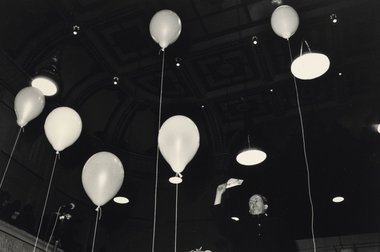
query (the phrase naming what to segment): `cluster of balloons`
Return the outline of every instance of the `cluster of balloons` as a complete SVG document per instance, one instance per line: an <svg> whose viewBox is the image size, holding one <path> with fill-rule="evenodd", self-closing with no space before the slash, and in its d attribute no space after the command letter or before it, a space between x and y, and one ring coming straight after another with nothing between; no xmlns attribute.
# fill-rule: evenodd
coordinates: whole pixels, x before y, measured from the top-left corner
<svg viewBox="0 0 380 252"><path fill-rule="evenodd" d="M102 206L115 196L122 184L124 179L124 172L122 163L114 154L107 152L99 152L90 157L84 166L82 173L82 183L86 193L95 205ZM82 128L82 121L78 113L73 109L69 107L58 107L51 111L46 118L44 125L45 134L49 142L57 153L72 145L80 136ZM14 107L17 119L17 124L21 127L25 126L42 112L45 105L45 97L41 91L37 88L29 86L19 91L15 98Z"/></svg>
<svg viewBox="0 0 380 252"><path fill-rule="evenodd" d="M176 174L176 178L182 177L181 173L194 156L199 147L199 132L194 122L184 116L177 115L170 118L160 128L158 140L160 150L165 159ZM82 183L85 191L94 204L98 206L102 206L115 196L120 189L124 179L124 170L121 161L113 154L109 152L99 152L90 157L83 168L82 175ZM57 153L72 145L80 136L82 128L82 122L78 113L73 109L69 107L58 107L50 112L45 120L44 127L45 134L49 142ZM160 46L162 51L177 40L181 32L182 26L181 21L177 14L170 10L161 10L152 17L149 28L152 37ZM43 111L45 104L45 95L37 88L30 86L19 91L15 98L14 107L17 119L17 124L21 127L25 126Z"/></svg>
<svg viewBox="0 0 380 252"><path fill-rule="evenodd" d="M74 143L79 138L82 128L82 122L78 113L70 107L58 107L49 113L45 121L44 128L47 138L54 149L58 152L63 150ZM14 108L17 120L17 123L21 128L26 126L29 122L41 114L45 105L45 97L41 91L37 88L30 86L20 90L16 96L14 102Z"/></svg>
<svg viewBox="0 0 380 252"><path fill-rule="evenodd" d="M158 140L158 144L160 152L176 174L177 175L169 180L173 183L181 183L181 173L192 159L198 150L200 140L198 128L192 120L187 117L180 115L176 115L171 117L165 121L159 131ZM114 154L107 152L100 152L93 155L86 163L83 169L82 176L82 180L83 186L86 192L95 205L101 206L110 200L117 193L121 186L124 178L124 173L123 166L120 161ZM58 153L74 143L79 138L82 128L82 122L80 117L76 111L68 107L59 107L50 112L46 119L44 126L45 133L50 143ZM181 20L175 12L166 9L158 12L152 17L149 27L150 33L153 39L163 50L176 41L180 35L182 27ZM39 89L32 87L26 87L19 92L15 99L15 110L17 118L17 123L20 127L24 127L27 123L38 116L43 110L45 103L45 99L43 94ZM297 12L291 7L287 5L281 5L272 13L271 20L271 24L272 28L277 35L285 39L289 39L297 30L299 23L299 18Z"/></svg>

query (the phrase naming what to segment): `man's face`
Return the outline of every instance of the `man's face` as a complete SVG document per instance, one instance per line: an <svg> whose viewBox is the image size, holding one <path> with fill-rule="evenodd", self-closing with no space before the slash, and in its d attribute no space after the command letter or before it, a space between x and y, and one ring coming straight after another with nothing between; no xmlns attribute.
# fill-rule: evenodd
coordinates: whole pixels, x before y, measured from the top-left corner
<svg viewBox="0 0 380 252"><path fill-rule="evenodd" d="M265 213L265 212L268 207L268 205L264 204L262 197L260 195L256 195L251 196L249 200L249 212L252 214L260 214Z"/></svg>

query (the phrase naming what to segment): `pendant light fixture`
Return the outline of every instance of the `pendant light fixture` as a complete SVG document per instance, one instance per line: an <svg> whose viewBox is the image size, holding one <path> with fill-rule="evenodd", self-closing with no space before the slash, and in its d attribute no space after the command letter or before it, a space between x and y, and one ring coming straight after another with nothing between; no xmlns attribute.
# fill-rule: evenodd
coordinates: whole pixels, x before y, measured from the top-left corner
<svg viewBox="0 0 380 252"><path fill-rule="evenodd" d="M32 86L39 89L45 96L51 96L55 95L58 91L58 75L57 70L58 60L57 56L53 56L51 60L43 67L37 72L36 76L32 79L31 83L31 87Z"/></svg>
<svg viewBox="0 0 380 252"><path fill-rule="evenodd" d="M317 78L321 76L329 69L330 63L329 58L325 54L319 53L311 52L310 48L306 40L301 43L300 56L293 60L291 67L291 71L294 76L299 79L304 80L311 80ZM308 52L303 53L303 43L307 45Z"/></svg>
<svg viewBox="0 0 380 252"><path fill-rule="evenodd" d="M236 157L236 161L240 164L246 166L250 166L258 164L262 162L266 159L267 155L264 151L251 147L250 142L250 135L248 135L248 148L240 152Z"/></svg>

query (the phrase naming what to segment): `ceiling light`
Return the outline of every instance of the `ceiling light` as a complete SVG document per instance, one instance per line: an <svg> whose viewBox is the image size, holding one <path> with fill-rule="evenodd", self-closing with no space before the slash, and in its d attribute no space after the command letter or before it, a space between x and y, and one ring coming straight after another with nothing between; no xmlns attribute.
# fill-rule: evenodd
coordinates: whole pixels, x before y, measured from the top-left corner
<svg viewBox="0 0 380 252"><path fill-rule="evenodd" d="M114 85L118 85L119 81L119 78L115 76L114 78L113 76L113 83Z"/></svg>
<svg viewBox="0 0 380 252"><path fill-rule="evenodd" d="M257 36L253 36L252 39L252 43L255 45L259 44L258 43L258 37Z"/></svg>
<svg viewBox="0 0 380 252"><path fill-rule="evenodd" d="M31 82L31 86L32 86L39 89L45 96L52 96L56 94L58 90L58 86L56 82L52 79L48 77L44 76L40 75L42 76L37 76L33 78Z"/></svg>
<svg viewBox="0 0 380 252"><path fill-rule="evenodd" d="M342 72L339 72L338 75L341 76L342 76Z"/></svg>
<svg viewBox="0 0 380 252"><path fill-rule="evenodd" d="M233 216L230 218L235 221L239 221L240 220L239 217Z"/></svg>
<svg viewBox="0 0 380 252"><path fill-rule="evenodd" d="M376 129L379 134L380 132L380 124L377 124Z"/></svg>
<svg viewBox="0 0 380 252"><path fill-rule="evenodd" d="M74 35L78 35L80 30L80 27L78 25L74 25L73 28L73 32L72 30L73 34Z"/></svg>
<svg viewBox="0 0 380 252"><path fill-rule="evenodd" d="M336 14L331 14L330 16L330 20L331 20L333 24L334 22L334 24L338 22L338 19Z"/></svg>
<svg viewBox="0 0 380 252"><path fill-rule="evenodd" d="M129 203L129 199L123 196L116 196L118 197L114 197L113 200L115 203L121 204L125 204Z"/></svg>
<svg viewBox="0 0 380 252"><path fill-rule="evenodd" d="M55 95L58 91L58 83L59 77L57 71L58 60L57 56L53 56L41 69L37 71L36 76L32 79L31 84L31 86L38 88L45 96L51 96Z"/></svg>
<svg viewBox="0 0 380 252"><path fill-rule="evenodd" d="M276 5L282 5L283 1L281 0L271 0L271 4Z"/></svg>
<svg viewBox="0 0 380 252"><path fill-rule="evenodd" d="M181 65L181 63L182 59L178 57L175 58L175 63L176 67L180 67Z"/></svg>
<svg viewBox="0 0 380 252"><path fill-rule="evenodd" d="M265 152L261 151L262 150L254 149L250 148L239 153L236 158L237 162L242 165L249 166L258 164L262 162L266 159L267 156Z"/></svg>
<svg viewBox="0 0 380 252"><path fill-rule="evenodd" d="M344 201L344 197L340 196L336 196L331 200L335 203L339 203Z"/></svg>
<svg viewBox="0 0 380 252"><path fill-rule="evenodd" d="M178 184L182 183L183 180L182 179L183 176L179 173L176 173L176 175L170 178L169 177L169 182L173 184Z"/></svg>
<svg viewBox="0 0 380 252"><path fill-rule="evenodd" d="M250 166L258 164L262 162L266 159L267 156L265 152L255 148L252 148L250 145L250 137L248 134L248 148L242 151L236 156L236 160L239 164L247 166Z"/></svg>
<svg viewBox="0 0 380 252"><path fill-rule="evenodd" d="M182 183L183 180L181 180L183 179L177 176L172 176L174 177L169 178L169 182L173 184L178 184Z"/></svg>
<svg viewBox="0 0 380 252"><path fill-rule="evenodd" d="M321 76L329 69L330 63L329 58L325 55L321 53L315 53L311 52L310 48L306 41L304 41L308 48L309 52L302 54L303 43L302 42L300 56L293 61L291 65L291 71L293 75L299 79L306 80L311 80Z"/></svg>

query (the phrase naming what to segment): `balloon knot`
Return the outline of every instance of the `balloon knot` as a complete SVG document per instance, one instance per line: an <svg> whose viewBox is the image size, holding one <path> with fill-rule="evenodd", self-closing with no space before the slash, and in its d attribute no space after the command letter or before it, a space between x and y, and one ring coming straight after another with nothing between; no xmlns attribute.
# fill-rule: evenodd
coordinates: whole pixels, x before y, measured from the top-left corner
<svg viewBox="0 0 380 252"><path fill-rule="evenodd" d="M94 210L99 213L96 215L98 216L98 220L100 220L102 216L101 206L100 208L100 206L96 206L98 207Z"/></svg>

